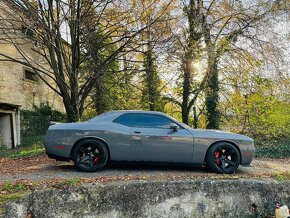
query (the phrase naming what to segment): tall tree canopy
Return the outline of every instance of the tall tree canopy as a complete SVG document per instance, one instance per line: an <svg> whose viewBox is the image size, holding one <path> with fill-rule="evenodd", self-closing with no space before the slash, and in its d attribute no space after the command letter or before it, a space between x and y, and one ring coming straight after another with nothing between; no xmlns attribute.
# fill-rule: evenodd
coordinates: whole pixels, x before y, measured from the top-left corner
<svg viewBox="0 0 290 218"><path fill-rule="evenodd" d="M5 0L1 2L1 42L12 44L21 56L18 58L11 57L4 52L0 50L0 60L17 62L33 69L42 80L52 89L62 97L67 115L68 121L77 121L83 113L86 101L88 97L99 77L103 76L111 63L115 61L130 44L136 36L146 29L162 16L164 8L160 8L160 12L152 16L151 22L141 27L133 24L139 20L146 16L146 11L152 9L149 7L140 9L138 16L131 16L136 8L136 3L120 1L113 2L109 1L71 0L67 1L55 0L48 1L44 0L33 1L23 0L15 1ZM97 67L93 67L84 69L85 62L96 57L92 54L95 50L102 51L112 47L113 43L115 50L105 54L96 63ZM35 42L31 51L41 58L37 62L23 51L23 46ZM88 46L87 38L97 37L100 43ZM57 87L53 86L53 83L57 84ZM106 40L106 44L101 42ZM91 49L92 46L96 48Z"/></svg>

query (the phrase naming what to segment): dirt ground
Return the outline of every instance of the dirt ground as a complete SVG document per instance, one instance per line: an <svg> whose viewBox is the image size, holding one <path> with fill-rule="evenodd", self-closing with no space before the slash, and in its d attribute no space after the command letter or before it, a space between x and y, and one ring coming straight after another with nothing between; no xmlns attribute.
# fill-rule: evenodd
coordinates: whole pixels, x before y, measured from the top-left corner
<svg viewBox="0 0 290 218"><path fill-rule="evenodd" d="M100 171L93 173L86 173L78 171L74 166L72 162L58 162L48 158L45 156L39 156L37 157L33 157L14 159L0 158L0 183L7 181L15 181L28 179L34 181L38 181L48 179L78 178L91 179L101 177L118 177L122 176L135 178L136 177L150 177L154 178L156 177L167 178L213 178L217 177L228 178L258 178L269 179L273 177L273 173L280 172L290 171L290 158L286 159L278 159L258 158L253 161L251 167L242 167L241 165L235 173L230 175L220 175L208 172L206 169L186 166L174 166L134 164L110 164Z"/></svg>

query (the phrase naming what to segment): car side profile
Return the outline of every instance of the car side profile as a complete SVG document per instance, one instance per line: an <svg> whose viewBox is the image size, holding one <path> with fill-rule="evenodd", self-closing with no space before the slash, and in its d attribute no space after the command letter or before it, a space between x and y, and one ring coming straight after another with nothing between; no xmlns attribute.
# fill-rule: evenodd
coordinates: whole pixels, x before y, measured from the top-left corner
<svg viewBox="0 0 290 218"><path fill-rule="evenodd" d="M255 153L254 140L243 135L215 130L209 130L193 129L188 126L161 112L143 111L112 111L107 112L85 122L57 124L51 125L48 130L45 137L45 146L47 155L51 158L58 160L73 160L75 164L80 170L88 172L94 172L101 169L108 161L133 161L189 164L202 166L205 165L214 172L219 173L231 173L235 172L239 165L250 165Z"/></svg>

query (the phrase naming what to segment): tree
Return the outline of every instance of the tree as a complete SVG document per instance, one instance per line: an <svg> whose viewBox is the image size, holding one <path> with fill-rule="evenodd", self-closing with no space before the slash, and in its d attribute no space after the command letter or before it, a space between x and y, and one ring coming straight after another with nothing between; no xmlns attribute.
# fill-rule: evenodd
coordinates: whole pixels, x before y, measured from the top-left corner
<svg viewBox="0 0 290 218"><path fill-rule="evenodd" d="M201 46L200 46L202 35L201 31L200 18L201 20L200 14L200 10L202 10L202 6L200 1L190 0L188 5L184 7L185 12L188 20L188 29L187 46L185 49L185 54L182 59L183 79L183 83L182 106L182 119L184 123L188 124L189 116L190 111L196 100L198 96L200 91L203 87L203 82L194 87L192 79L194 72L193 63L199 58L201 51L200 52ZM189 97L194 94L191 99Z"/></svg>
<svg viewBox="0 0 290 218"><path fill-rule="evenodd" d="M160 89L161 85L161 81L157 70L156 59L154 56L154 53L149 44L148 47L149 49L145 52L144 53L144 67L143 82L142 99L143 107L147 109L148 107L150 111L163 111L163 106L161 100L161 91Z"/></svg>
<svg viewBox="0 0 290 218"><path fill-rule="evenodd" d="M205 91L205 99L207 118L208 122L206 127L215 129L219 128L220 120L220 115L218 108L220 84L219 79L219 71L218 66L220 63L223 56L229 52L241 51L243 49L238 49L237 45L239 41L250 39L259 41L259 43L263 44L263 40L258 34L254 34L262 23L267 21L269 19L269 15L273 13L273 11L277 10L277 4L282 1L255 1L248 3L237 1L214 1L214 0L209 3L203 2L205 9L201 11L202 21L202 32L207 53L207 87Z"/></svg>
<svg viewBox="0 0 290 218"><path fill-rule="evenodd" d="M141 101L143 108L148 110L155 111L163 111L164 107L164 104L161 93L165 87L162 83L160 76L160 72L158 66L160 59L158 59L158 56L162 56L166 48L171 36L169 30L169 24L171 20L169 14L174 6L175 1L170 1L170 5L168 6L168 1L166 0L158 1L150 0L146 0L141 2L142 8L152 8L149 10L147 10L146 16L141 21L140 19L138 25L142 26L147 25L152 22L152 20L156 14L160 14L159 8L164 8L164 14L152 25L142 32L139 43L142 50L136 51L139 56L142 63L142 87L141 85L142 92L142 96Z"/></svg>
<svg viewBox="0 0 290 218"><path fill-rule="evenodd" d="M281 80L277 78L263 78L265 77L253 74L248 77L243 79L243 83L242 87L237 80L235 89L227 94L227 99L224 99L221 103L221 111L224 116L223 124L232 131L238 132L244 134L248 134L255 138L260 140L271 139L288 138L289 134L289 130L288 125L290 121L289 104L287 97L281 92L276 91L280 89L287 92L289 88L289 79L285 79Z"/></svg>
<svg viewBox="0 0 290 218"><path fill-rule="evenodd" d="M27 0L22 0L14 1L6 0L1 2L1 21L0 25L1 33L1 42L12 44L16 49L20 55L19 59L14 58L1 51L0 54L0 61L13 61L24 65L33 69L42 81L53 90L62 97L68 120L72 122L80 119L85 107L85 103L97 80L106 73L106 68L119 57L124 49L132 42L135 37L149 26L145 26L139 27L131 24L137 21L131 17L129 12L136 6L128 4L125 9L121 7L116 7L111 1L68 0L70 1L55 0L46 1L40 0L31 2ZM97 49L106 50L107 46L116 45L116 49L98 63L98 68L90 68L84 69L84 64L91 55L84 44L86 36L96 31L96 28L101 28L101 33L100 41L108 39L113 41L103 44ZM23 50L23 46L30 45L33 43L31 51L36 55L42 58L41 62L35 61L26 54ZM151 26L162 13L162 8L161 11L157 16L152 18L152 22L147 25ZM145 12L143 11L136 19L141 19ZM57 85L56 89L53 84Z"/></svg>
<svg viewBox="0 0 290 218"><path fill-rule="evenodd" d="M183 82L178 82L177 87L177 96L167 96L167 99L175 103L181 107L182 115L182 119L184 123L189 123L189 114L193 107L200 107L199 113L203 111L203 97L206 111L207 123L207 128L219 128L220 120L219 103L219 99L221 83L221 74L225 70L224 66L234 61L245 58L245 54L254 49L256 53L265 53L268 49L269 43L265 41L265 32L260 31L261 26L265 23L269 23L269 20L273 20L273 17L283 10L283 1L253 1L248 3L239 1L215 1L192 0L190 1L182 1L185 12L183 16L179 16L180 21L179 26L175 27L172 32L175 37L177 46L173 50L181 61L181 71L180 78ZM203 64L205 70L195 69L194 65L198 62ZM195 126L198 118L197 111L195 112L194 120ZM234 65L231 70L238 70L240 66ZM270 59L265 54L262 59ZM270 49L277 50L272 44Z"/></svg>
<svg viewBox="0 0 290 218"><path fill-rule="evenodd" d="M176 48L174 48L172 52L177 54L177 59L181 60L180 62L181 68L181 72L180 77L182 82L177 84L179 88L178 94L181 99L176 98L171 96L170 97L166 96L165 99L173 102L181 107L182 118L182 122L189 125L189 116L190 112L204 87L206 75L203 75L201 81L198 77L197 69L194 68L194 63L199 61L203 51L201 46L202 38L202 34L200 10L202 10L202 5L200 1L190 0L189 3L183 2L183 7L184 14L186 18L186 22L187 26L182 29L182 34L174 34L176 41ZM197 119L197 115L195 118Z"/></svg>

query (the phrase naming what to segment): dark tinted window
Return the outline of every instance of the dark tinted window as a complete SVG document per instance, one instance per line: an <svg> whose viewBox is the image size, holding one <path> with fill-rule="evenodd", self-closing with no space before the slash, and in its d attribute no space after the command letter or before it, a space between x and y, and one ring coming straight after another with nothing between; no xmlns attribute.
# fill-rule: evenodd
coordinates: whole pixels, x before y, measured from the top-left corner
<svg viewBox="0 0 290 218"><path fill-rule="evenodd" d="M169 119L163 116L158 115L144 114L136 114L134 119L133 126L144 127L164 128L169 128L170 124L170 123L174 122Z"/></svg>
<svg viewBox="0 0 290 218"><path fill-rule="evenodd" d="M128 126L131 126L132 124L133 119L134 115L135 114L128 113L130 114L124 114L114 120L113 122Z"/></svg>

